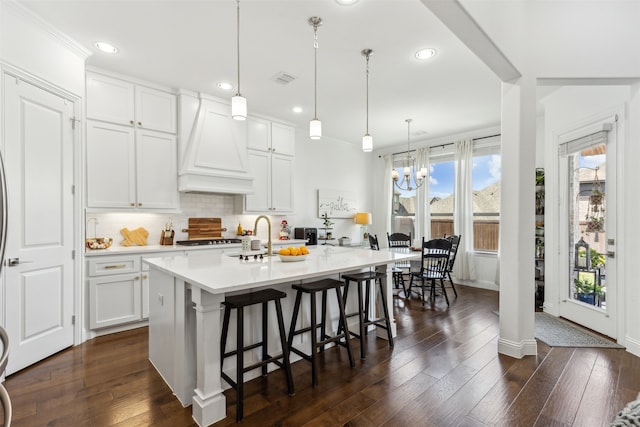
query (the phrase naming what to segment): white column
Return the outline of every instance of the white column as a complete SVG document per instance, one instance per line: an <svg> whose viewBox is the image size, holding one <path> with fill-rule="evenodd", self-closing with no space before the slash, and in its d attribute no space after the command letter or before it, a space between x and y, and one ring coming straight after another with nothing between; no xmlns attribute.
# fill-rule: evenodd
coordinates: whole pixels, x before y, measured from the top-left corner
<svg viewBox="0 0 640 427"><path fill-rule="evenodd" d="M194 286L191 293L196 315L196 386L192 409L193 417L197 424L202 427L210 425L226 417L226 397L222 394L221 377L221 356L220 352L221 324L221 304L224 299L224 295L218 294L214 295Z"/></svg>
<svg viewBox="0 0 640 427"><path fill-rule="evenodd" d="M537 354L537 347L534 335L534 302L535 280L534 272L535 204L536 83L533 77L525 76L515 81L502 84L502 173L500 239L500 334L498 345L498 352L517 358Z"/></svg>

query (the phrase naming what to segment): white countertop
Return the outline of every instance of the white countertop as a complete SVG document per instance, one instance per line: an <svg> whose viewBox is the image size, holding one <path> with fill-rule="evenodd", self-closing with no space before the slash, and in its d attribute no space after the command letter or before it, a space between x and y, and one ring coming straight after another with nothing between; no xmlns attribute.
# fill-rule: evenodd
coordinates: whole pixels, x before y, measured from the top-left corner
<svg viewBox="0 0 640 427"><path fill-rule="evenodd" d="M421 253L390 249L372 250L368 248L339 247L331 246L310 247L310 253L305 260L298 262L282 262L278 255L258 260L241 261L235 257L231 257L220 252L211 252L203 254L192 253L188 256L175 256L146 258L143 262L162 271L214 294L223 293L256 287L266 286L332 275L337 273L419 257Z"/></svg>
<svg viewBox="0 0 640 427"><path fill-rule="evenodd" d="M216 249L232 249L237 252L242 246L241 242L236 244L210 245L193 246L179 245L161 245L157 244L142 246L122 246L116 243L107 249L99 249L93 250L85 249L85 257L109 255L122 255L180 251L192 251ZM289 240L272 240L272 247L292 246L299 247L307 242L303 239L293 239ZM264 246L267 240L262 240Z"/></svg>

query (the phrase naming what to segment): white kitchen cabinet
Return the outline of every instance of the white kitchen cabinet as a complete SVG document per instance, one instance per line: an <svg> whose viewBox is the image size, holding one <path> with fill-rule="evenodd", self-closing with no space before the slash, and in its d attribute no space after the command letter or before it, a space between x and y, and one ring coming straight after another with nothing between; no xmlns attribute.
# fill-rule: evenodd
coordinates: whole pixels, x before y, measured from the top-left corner
<svg viewBox="0 0 640 427"><path fill-rule="evenodd" d="M89 328L96 329L138 321L142 320L142 299L141 284L142 280L140 268L140 256L123 256L119 257L98 257L89 259L88 264L89 277L88 281L89 291Z"/></svg>
<svg viewBox="0 0 640 427"><path fill-rule="evenodd" d="M248 149L249 168L254 177L253 194L246 194L244 211L254 213L284 213L293 211L293 165L295 149L295 129L290 126L253 117L249 117L248 122Z"/></svg>
<svg viewBox="0 0 640 427"><path fill-rule="evenodd" d="M153 130L170 133L176 133L177 116L176 111L176 98L174 94L142 85L138 85L124 80L101 74L88 72L86 81L87 99L87 118L144 129Z"/></svg>
<svg viewBox="0 0 640 427"><path fill-rule="evenodd" d="M284 155L295 156L295 130L292 126L270 121L260 118L250 116L247 120L248 132L247 148L252 149L272 152Z"/></svg>
<svg viewBox="0 0 640 427"><path fill-rule="evenodd" d="M92 208L145 209L173 209L178 207L179 201L177 186L177 144L175 135L96 121L87 121L87 206Z"/></svg>

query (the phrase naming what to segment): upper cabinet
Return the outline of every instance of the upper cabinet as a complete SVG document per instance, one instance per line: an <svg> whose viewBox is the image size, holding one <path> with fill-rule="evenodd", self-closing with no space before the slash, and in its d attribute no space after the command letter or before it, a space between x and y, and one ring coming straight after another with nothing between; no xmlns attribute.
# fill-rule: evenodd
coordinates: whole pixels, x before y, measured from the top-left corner
<svg viewBox="0 0 640 427"><path fill-rule="evenodd" d="M87 207L93 208L136 209L175 209L179 207L177 163L176 114L176 95L97 73L87 73L87 130L86 153Z"/></svg>
<svg viewBox="0 0 640 427"><path fill-rule="evenodd" d="M136 85L127 81L96 73L87 73L87 118L145 129L171 133L176 133L176 96L170 93L142 85Z"/></svg>
<svg viewBox="0 0 640 427"><path fill-rule="evenodd" d="M249 168L254 177L253 192L245 196L245 202L244 211L249 213L287 213L293 211L293 189L292 185L294 156L295 152L295 129L291 126L255 117L249 117L247 121L248 131L248 146Z"/></svg>

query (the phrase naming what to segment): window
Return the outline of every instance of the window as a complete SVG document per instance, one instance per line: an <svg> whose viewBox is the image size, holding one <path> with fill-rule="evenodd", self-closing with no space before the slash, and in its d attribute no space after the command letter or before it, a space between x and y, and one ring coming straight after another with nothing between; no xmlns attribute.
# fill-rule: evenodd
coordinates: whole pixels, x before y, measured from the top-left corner
<svg viewBox="0 0 640 427"><path fill-rule="evenodd" d="M479 155L474 155L472 176L473 202L473 214L474 250L481 251L497 252L499 239L501 165L501 158L500 154L483 154Z"/></svg>
<svg viewBox="0 0 640 427"><path fill-rule="evenodd" d="M453 210L454 208L454 182L455 174L454 170L455 162L448 157L439 161L433 158L430 169L430 178L428 192L428 197L430 206L431 238L438 238L454 234Z"/></svg>

